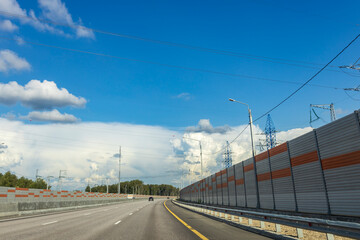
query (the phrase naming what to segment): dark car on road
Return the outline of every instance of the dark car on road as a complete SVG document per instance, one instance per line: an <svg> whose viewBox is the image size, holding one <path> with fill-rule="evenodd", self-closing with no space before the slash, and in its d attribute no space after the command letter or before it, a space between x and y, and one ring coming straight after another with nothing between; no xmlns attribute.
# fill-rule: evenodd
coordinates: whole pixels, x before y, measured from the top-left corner
<svg viewBox="0 0 360 240"><path fill-rule="evenodd" d="M154 201L153 197L149 197L149 201Z"/></svg>

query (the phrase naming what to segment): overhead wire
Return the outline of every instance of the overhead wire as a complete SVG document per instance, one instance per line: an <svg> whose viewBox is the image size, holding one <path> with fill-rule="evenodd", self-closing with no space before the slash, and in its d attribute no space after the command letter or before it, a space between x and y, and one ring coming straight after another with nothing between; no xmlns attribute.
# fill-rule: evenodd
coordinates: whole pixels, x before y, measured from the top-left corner
<svg viewBox="0 0 360 240"><path fill-rule="evenodd" d="M204 69L189 67L182 66L156 62L131 58L123 57L112 55L100 53L81 50L70 48L60 47L58 46L39 43L24 40L24 42L29 44L52 48L80 53L95 55L105 57L123 60L129 61L138 62L161 66L186 70L200 72L210 73L219 75L223 75L233 77L252 79L262 81L276 82L290 84L300 85L301 83L297 82L280 80L273 79L253 76L239 74L222 72ZM342 90L342 88L335 87L323 85L314 84L309 86L340 90ZM15 41L17 39L0 36L0 39L10 40Z"/></svg>
<svg viewBox="0 0 360 240"><path fill-rule="evenodd" d="M0 11L0 15L7 16L24 19L56 25L76 29L80 29L94 32L102 34L124 38L154 43L164 45L177 47L211 53L224 55L243 58L251 59L253 60L270 62L274 63L290 65L299 67L312 68L317 68L315 67L300 65L301 64L316 65L320 66L324 64L317 63L313 63L302 61L279 58L267 57L255 55L241 53L230 51L203 47L173 42L153 39L136 36L118 33L103 30L87 27L81 25L73 24L61 23L49 20L41 19L29 16L12 13L4 11ZM294 62L292 63L286 63L288 62ZM293 64L295 63L301 63L299 64ZM336 66L330 66L333 67L338 67ZM336 70L330 70L333 71L338 71Z"/></svg>
<svg viewBox="0 0 360 240"><path fill-rule="evenodd" d="M288 100L303 88L307 85L327 67L336 59L347 49L360 37L359 33L355 38L350 41L342 50L325 65L311 77L298 88L285 98L273 107L255 119L253 122L254 123L258 121L269 114L271 112L276 109ZM228 143L231 144L239 137L245 130L249 125L247 125L233 140ZM226 146L218 151L211 154L209 155L213 155L218 153L226 149Z"/></svg>

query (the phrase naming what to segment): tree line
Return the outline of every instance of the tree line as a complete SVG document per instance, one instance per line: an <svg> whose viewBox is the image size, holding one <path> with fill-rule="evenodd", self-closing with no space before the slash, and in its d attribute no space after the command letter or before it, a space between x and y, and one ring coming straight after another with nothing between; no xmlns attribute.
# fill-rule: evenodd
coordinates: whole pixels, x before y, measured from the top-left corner
<svg viewBox="0 0 360 240"><path fill-rule="evenodd" d="M144 184L143 181L139 180L131 180L133 181L129 181L121 182L121 187L120 191L121 193L132 194L153 195L168 196L175 196L179 195L179 189L171 185L163 184L157 185L159 184ZM106 193L107 191L107 185L96 185L91 187L88 185L85 190L87 192L99 192ZM110 184L112 185L108 185L108 192L111 193L118 193L118 184Z"/></svg>
<svg viewBox="0 0 360 240"><path fill-rule="evenodd" d="M44 189L48 188L46 183L43 179L39 178L38 178L34 181L30 179L23 177L18 178L15 174L13 174L9 171L5 173L4 174L0 173L0 186L9 187L29 188L38 189ZM49 186L50 190L51 186Z"/></svg>

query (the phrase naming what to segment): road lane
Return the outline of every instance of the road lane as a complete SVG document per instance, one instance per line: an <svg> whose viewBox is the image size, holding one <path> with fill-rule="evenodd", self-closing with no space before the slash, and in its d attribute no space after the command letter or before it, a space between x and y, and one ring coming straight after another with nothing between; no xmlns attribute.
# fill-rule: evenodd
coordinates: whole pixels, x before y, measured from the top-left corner
<svg viewBox="0 0 360 240"><path fill-rule="evenodd" d="M163 205L164 200L155 200L154 202L142 201L137 201L88 209L70 212L19 219L0 221L0 239L11 240L19 239L28 240L55 239L53 240L74 239L78 240L137 239L172 239L176 240L189 239L200 239L197 235L172 215ZM209 239L266 239L266 238L208 218L179 207L175 205L170 201L166 201L168 208L175 214L197 231Z"/></svg>

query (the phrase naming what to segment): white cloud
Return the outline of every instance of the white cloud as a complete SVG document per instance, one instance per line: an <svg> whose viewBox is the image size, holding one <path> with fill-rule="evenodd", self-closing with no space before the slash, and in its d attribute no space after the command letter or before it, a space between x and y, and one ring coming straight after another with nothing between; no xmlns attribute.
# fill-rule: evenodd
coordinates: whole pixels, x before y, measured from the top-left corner
<svg viewBox="0 0 360 240"><path fill-rule="evenodd" d="M74 23L71 15L65 5L61 0L38 0L39 7L41 10L41 14L43 19L51 21L69 25L74 26L75 34L77 38L89 38L93 39L95 37L93 32L85 28L83 29L75 27L75 25L83 25L80 19L78 23ZM19 17L20 23L30 25L39 31L66 36L67 37L71 37L71 35L64 32L59 26L55 27L47 23L38 20L38 18L35 13L32 9L28 10L22 9L16 0L0 0L0 10L6 12L16 15L24 16L23 18Z"/></svg>
<svg viewBox="0 0 360 240"><path fill-rule="evenodd" d="M181 93L175 96L175 98L187 100L190 100L192 96L190 95L192 94L188 93L184 92L185 93Z"/></svg>
<svg viewBox="0 0 360 240"><path fill-rule="evenodd" d="M198 125L195 127L192 126L187 128L186 129L187 132L202 132L211 134L212 133L225 133L230 130L231 130L229 126L225 125L226 126L218 127L214 128L211 124L209 119L201 119L200 121L199 119Z"/></svg>
<svg viewBox="0 0 360 240"><path fill-rule="evenodd" d="M75 24L73 20L71 15L65 5L61 0L38 0L39 6L42 10L42 13L46 19L48 19L54 22L65 24L72 26L78 25L82 26L82 22L80 18L79 20L79 24ZM79 38L93 38L95 37L92 31L85 28L77 27L76 29L75 27L76 35Z"/></svg>
<svg viewBox="0 0 360 240"><path fill-rule="evenodd" d="M64 107L68 106L79 107L84 107L86 103L85 99L81 97L77 97L69 93L67 89L63 88L59 89L55 82L45 80L42 82L38 80L32 80L24 86L19 85L18 83L13 81L6 84L0 83L0 104L11 105L15 104L20 101L24 106L39 110L46 109L51 109L57 107Z"/></svg>
<svg viewBox="0 0 360 240"><path fill-rule="evenodd" d="M58 111L59 110L54 109L51 111L45 111L41 112L37 111L30 112L27 116L22 116L21 119L26 119L32 121L49 122L68 123L74 123L80 121L76 117L70 114L65 113L63 114Z"/></svg>
<svg viewBox="0 0 360 240"><path fill-rule="evenodd" d="M18 15L26 16L26 10L23 10L20 6L16 0L1 0L0 3L0 10L6 12Z"/></svg>
<svg viewBox="0 0 360 240"><path fill-rule="evenodd" d="M0 30L3 31L8 32L12 32L18 30L18 26L14 24L9 20L5 19L7 20L4 20L0 21Z"/></svg>
<svg viewBox="0 0 360 240"><path fill-rule="evenodd" d="M30 65L26 60L26 59L20 57L14 52L10 50L6 49L0 51L0 72L7 72L11 70L18 70L16 71L25 70L30 70L31 66Z"/></svg>
<svg viewBox="0 0 360 240"><path fill-rule="evenodd" d="M233 139L245 126L234 126L226 134L198 132L184 133L176 132L162 127L117 123L82 122L75 124L46 124L40 125L24 123L20 121L10 121L0 117L0 131L1 139L8 147L1 156L7 159L6 166L11 166L12 171L32 176L36 168L40 168L40 176L57 176L60 169L66 169L69 177L75 177L64 180L64 187L69 189L85 189L88 179L91 185L100 184L104 179L109 178L111 183L117 182L118 159L113 156L118 152L119 144L122 148L122 162L121 171L122 181L139 178L148 183L163 183L180 182L183 172L186 185L190 179L199 179L200 175L199 142L181 138L184 136L202 140L204 171L204 177L220 169L220 162L223 157L223 151L219 151L225 146L225 141ZM246 159L251 155L249 131L245 131L231 146L233 154L233 162L236 163ZM278 133L284 141L311 130L309 127L305 129L298 129ZM255 132L259 131L259 127L255 126ZM173 134L181 137L173 138Z"/></svg>

